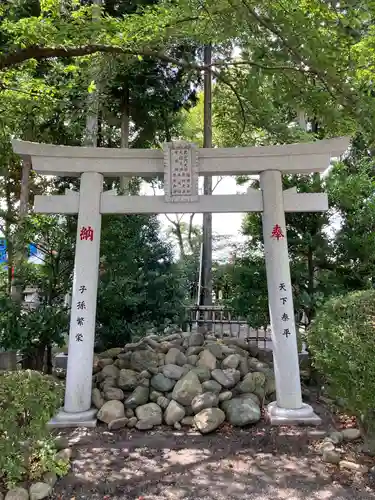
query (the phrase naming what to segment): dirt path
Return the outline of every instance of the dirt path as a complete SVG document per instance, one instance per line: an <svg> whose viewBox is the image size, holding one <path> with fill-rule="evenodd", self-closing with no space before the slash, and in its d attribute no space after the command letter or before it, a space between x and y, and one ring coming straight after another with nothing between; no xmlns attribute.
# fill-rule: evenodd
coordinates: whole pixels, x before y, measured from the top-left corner
<svg viewBox="0 0 375 500"><path fill-rule="evenodd" d="M234 429L226 427L220 433L204 436L194 432L186 433L163 428L147 433L129 430L110 432L103 427L92 430L77 430L64 434L75 443L75 456L71 473L56 485L54 499L97 500L262 500L336 500L375 499L375 490L369 476L358 478L337 474L337 467L325 465L316 450L316 441L323 431L300 427L294 428L285 427L271 428L263 423L248 429Z"/></svg>

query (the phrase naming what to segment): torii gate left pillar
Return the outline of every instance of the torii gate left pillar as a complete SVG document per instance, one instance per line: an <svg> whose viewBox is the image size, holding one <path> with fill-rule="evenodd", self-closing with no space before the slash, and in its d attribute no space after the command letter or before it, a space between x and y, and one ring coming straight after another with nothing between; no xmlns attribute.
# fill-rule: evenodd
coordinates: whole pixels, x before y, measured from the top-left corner
<svg viewBox="0 0 375 500"><path fill-rule="evenodd" d="M285 223L285 212L325 211L328 207L327 196L322 193L298 193L294 190L282 191L282 173L306 173L323 171L328 167L331 156L340 156L348 146L348 139L341 138L313 143L256 148L206 149L197 150L192 144L180 143L167 145L164 152L153 150L113 150L97 148L82 148L42 145L18 141L12 142L16 153L31 156L34 170L42 174L66 176L81 176L80 194L68 191L64 196L35 196L35 211L41 213L53 213L78 214L77 237L69 341L67 376L64 407L49 425L56 427L87 427L96 425L96 410L91 408L92 373L99 260L101 214L214 212L219 213L263 212L263 228L272 335L277 400L269 405L268 412L272 424L302 423L316 424L321 421L310 406L302 402L296 336ZM103 176L154 176L164 172L166 197L115 196L110 192L102 193ZM261 191L249 189L247 195L198 196L198 175L238 175L261 174Z"/></svg>
<svg viewBox="0 0 375 500"><path fill-rule="evenodd" d="M71 308L67 372L64 407L49 424L53 427L62 427L73 426L92 427L96 425L96 409L91 408L92 378L96 317L97 293L99 268L101 221L100 205L103 182L103 177L100 173L90 172L81 174L79 201L78 218Z"/></svg>

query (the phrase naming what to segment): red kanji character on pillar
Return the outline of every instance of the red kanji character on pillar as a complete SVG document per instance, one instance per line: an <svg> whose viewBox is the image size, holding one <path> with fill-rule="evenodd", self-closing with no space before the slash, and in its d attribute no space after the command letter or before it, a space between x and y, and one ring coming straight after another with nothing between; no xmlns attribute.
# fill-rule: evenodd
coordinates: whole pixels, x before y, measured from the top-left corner
<svg viewBox="0 0 375 500"><path fill-rule="evenodd" d="M93 241L94 236L94 232L91 226L85 227L83 226L80 231L80 240L88 240Z"/></svg>
<svg viewBox="0 0 375 500"><path fill-rule="evenodd" d="M277 223L273 228L271 236L272 238L276 238L278 241L282 238L284 238L284 235L281 228Z"/></svg>

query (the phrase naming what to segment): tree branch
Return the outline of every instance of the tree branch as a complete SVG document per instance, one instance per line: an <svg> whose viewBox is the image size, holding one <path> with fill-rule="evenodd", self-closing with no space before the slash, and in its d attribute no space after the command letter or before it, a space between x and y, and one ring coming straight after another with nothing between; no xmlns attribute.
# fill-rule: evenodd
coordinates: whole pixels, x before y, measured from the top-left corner
<svg viewBox="0 0 375 500"><path fill-rule="evenodd" d="M193 62L175 58L159 51L145 49L139 50L131 50L116 46L97 44L75 47L44 47L36 45L14 51L0 55L0 72L32 59L39 61L41 60L60 57L60 58L79 57L91 55L98 53L105 53L148 57L152 58L181 67L198 71L210 71L215 77L226 85L230 87L235 94L239 102L243 116L245 118L245 114L241 99L234 86L229 82L217 71L213 68L218 68L240 66L252 66L267 71L301 71L301 69L289 65L281 66L267 66L260 63L248 60L246 61L215 61L208 66L198 64ZM0 84L0 89L8 89L4 84ZM19 91L23 91L9 87L8 90Z"/></svg>
<svg viewBox="0 0 375 500"><path fill-rule="evenodd" d="M166 219L174 226L176 227L178 223L169 217L168 214L164 214Z"/></svg>
<svg viewBox="0 0 375 500"><path fill-rule="evenodd" d="M193 221L195 214L196 213L191 213L193 214L190 214L189 224L188 235L188 240L191 252L193 253L192 235L193 229Z"/></svg>
<svg viewBox="0 0 375 500"><path fill-rule="evenodd" d="M44 47L36 45L10 52L0 56L0 71L32 59L39 60L61 57L61 58L80 57L94 54L99 52L104 53L118 54L151 57L181 66L188 67L196 66L201 71L201 67L192 63L174 58L163 53L146 49L137 51L125 49L121 47L108 45L95 44L76 47Z"/></svg>
<svg viewBox="0 0 375 500"><path fill-rule="evenodd" d="M308 73L317 77L329 93L334 99L335 97L330 86L332 86L337 91L343 93L348 100L353 103L351 94L348 95L344 90L337 79L332 75L328 75L327 71L322 71L314 67L311 63L311 61L306 61L297 48L292 44L287 39L279 29L273 24L272 20L261 16L248 4L247 0L242 0L243 4L253 18L263 27L279 39L285 47L298 63L304 66L300 68L300 72Z"/></svg>
<svg viewBox="0 0 375 500"><path fill-rule="evenodd" d="M213 193L217 187L223 179L225 177L221 176L219 177L218 178L215 185L212 190Z"/></svg>

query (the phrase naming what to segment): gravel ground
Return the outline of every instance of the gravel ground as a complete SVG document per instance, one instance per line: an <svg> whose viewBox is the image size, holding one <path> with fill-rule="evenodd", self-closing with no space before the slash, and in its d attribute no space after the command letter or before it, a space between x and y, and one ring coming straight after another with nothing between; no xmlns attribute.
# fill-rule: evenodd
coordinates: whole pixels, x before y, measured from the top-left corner
<svg viewBox="0 0 375 500"><path fill-rule="evenodd" d="M332 419L319 407L319 413L325 418L321 428L284 427L272 428L263 422L247 429L235 429L227 425L215 434L204 436L192 431L188 433L163 427L146 433L133 430L126 430L110 432L103 425L91 430L78 430L66 431L62 434L74 443L74 456L71 472L56 485L53 499L98 500L297 500L303 499L324 500L375 499L375 484L369 475L357 477L339 472L337 467L324 464L316 450L317 440L332 428Z"/></svg>

